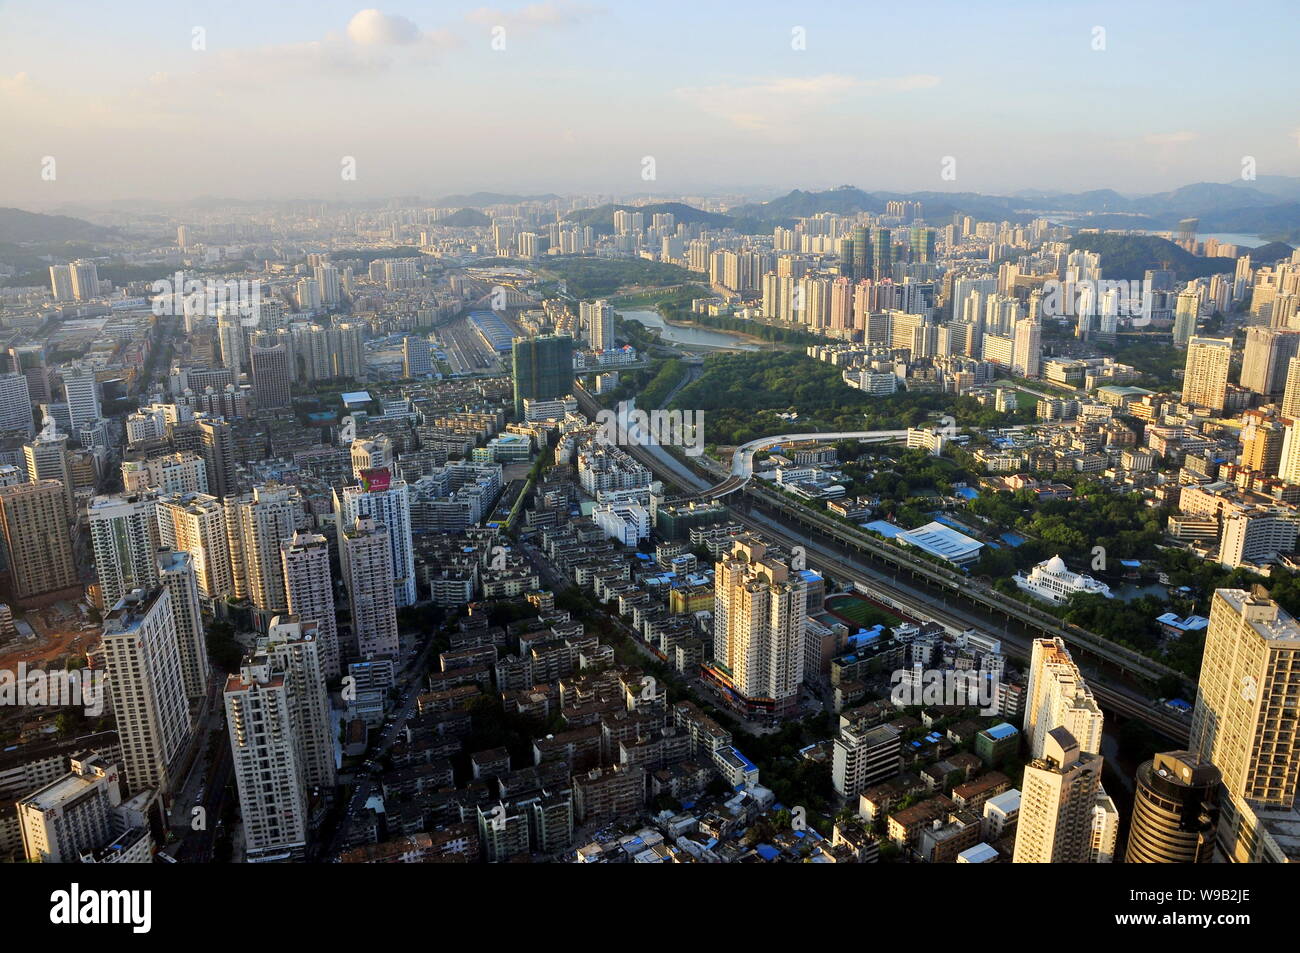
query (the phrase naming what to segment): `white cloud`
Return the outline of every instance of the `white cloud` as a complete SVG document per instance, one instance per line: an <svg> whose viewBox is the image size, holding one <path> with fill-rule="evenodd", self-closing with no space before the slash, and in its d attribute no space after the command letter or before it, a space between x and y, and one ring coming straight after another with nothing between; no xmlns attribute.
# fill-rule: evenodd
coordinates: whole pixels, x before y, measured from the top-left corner
<svg viewBox="0 0 1300 953"><path fill-rule="evenodd" d="M402 45L418 42L421 33L414 22L404 17L386 14L379 10L372 8L360 11L352 17L347 26L346 31L348 38L357 45L370 46Z"/></svg>
<svg viewBox="0 0 1300 953"><path fill-rule="evenodd" d="M1183 130L1167 133L1156 133L1145 135L1144 140L1147 144L1159 146L1168 145L1177 145L1189 143L1198 140L1200 135L1192 131Z"/></svg>
<svg viewBox="0 0 1300 953"><path fill-rule="evenodd" d="M489 26L504 26L509 30L526 31L576 25L602 13L600 8L565 2L543 2L508 11L496 8L484 7L473 11L466 16L468 22Z"/></svg>
<svg viewBox="0 0 1300 953"><path fill-rule="evenodd" d="M927 74L917 74L898 77L863 79L843 74L824 74L811 77L780 77L739 84L679 88L677 95L706 113L725 120L743 129L773 133L791 130L810 115L854 96L882 92L904 92L938 86L941 81L939 77Z"/></svg>

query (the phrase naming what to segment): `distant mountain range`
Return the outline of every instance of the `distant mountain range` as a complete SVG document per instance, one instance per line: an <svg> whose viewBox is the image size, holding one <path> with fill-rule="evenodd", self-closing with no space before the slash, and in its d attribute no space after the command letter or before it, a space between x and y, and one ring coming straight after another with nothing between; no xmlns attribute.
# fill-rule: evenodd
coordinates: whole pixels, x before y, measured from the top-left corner
<svg viewBox="0 0 1300 953"><path fill-rule="evenodd" d="M0 208L0 243L13 244L43 242L51 243L66 242L103 241L117 236L117 230L96 225L81 219L65 216L34 213L15 208Z"/></svg>
<svg viewBox="0 0 1300 953"><path fill-rule="evenodd" d="M1046 215L1070 224L1087 227L1163 230L1176 228L1182 218L1198 218L1200 232L1235 232L1300 238L1300 178L1269 176L1249 182L1191 184L1169 192L1129 197L1109 189L1073 193L1030 191L1008 196L947 192L868 192L850 186L819 192L795 191L767 202L735 207L727 213L736 220L780 224L820 212L880 214L890 199L921 201L926 221L939 222L958 212L976 217L1025 221Z"/></svg>
<svg viewBox="0 0 1300 953"><path fill-rule="evenodd" d="M1300 243L1300 177L1266 175L1251 181L1191 184L1171 191L1144 195L1126 195L1107 188L1076 193L1029 189L1003 196L968 192L910 192L868 191L849 185L822 191L794 190L770 201L733 206L725 214L705 211L676 201L634 206L608 204L569 213L565 220L591 226L604 235L612 231L613 213L620 209L637 210L648 216L667 211L679 221L758 234L820 212L849 215L861 212L882 214L890 200L921 201L925 221L940 225L958 213L984 220L1026 222L1039 216L1082 228L1172 230L1185 218L1198 218L1200 232L1255 234ZM32 213L13 208L0 208L0 243L89 242L112 240L119 231L69 216ZM483 225L487 219L482 210L492 206L558 199L556 194L529 195L481 192L442 197L434 205L459 209L444 223L456 225Z"/></svg>
<svg viewBox="0 0 1300 953"><path fill-rule="evenodd" d="M599 234L611 234L613 230L613 216L618 211L642 212L647 225L655 214L672 214L677 223L706 225L711 228L720 228L734 226L734 217L726 215L704 211L682 203L666 202L640 206L607 204L602 206L574 211L565 216L565 220L584 226L590 226Z"/></svg>
<svg viewBox="0 0 1300 953"><path fill-rule="evenodd" d="M491 224L491 219L485 214L477 209L465 207L437 221L438 225L450 227L485 227Z"/></svg>

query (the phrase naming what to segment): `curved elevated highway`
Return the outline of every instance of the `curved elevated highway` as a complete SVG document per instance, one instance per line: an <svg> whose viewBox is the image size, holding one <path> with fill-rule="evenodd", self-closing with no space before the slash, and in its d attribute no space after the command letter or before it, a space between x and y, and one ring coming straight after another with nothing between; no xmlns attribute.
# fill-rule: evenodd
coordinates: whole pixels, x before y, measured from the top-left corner
<svg viewBox="0 0 1300 953"><path fill-rule="evenodd" d="M904 430L866 431L801 433L759 438L737 447L733 453L731 471L724 481L701 495L716 499L740 489L753 477L753 460L756 453L782 444L808 440L831 441L851 439L868 443L880 443L906 439L908 431Z"/></svg>

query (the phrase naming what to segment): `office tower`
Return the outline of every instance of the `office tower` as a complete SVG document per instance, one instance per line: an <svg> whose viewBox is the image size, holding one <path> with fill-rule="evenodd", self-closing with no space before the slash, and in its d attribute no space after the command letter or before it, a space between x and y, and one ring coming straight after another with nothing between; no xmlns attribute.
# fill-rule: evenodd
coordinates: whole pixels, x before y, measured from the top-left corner
<svg viewBox="0 0 1300 953"><path fill-rule="evenodd" d="M394 463L392 440L384 434L379 434L369 439L354 439L350 446L353 479L361 482L363 472L368 470L391 469Z"/></svg>
<svg viewBox="0 0 1300 953"><path fill-rule="evenodd" d="M121 745L123 764L129 792L134 795L149 788L160 793L166 801L176 778L177 763L189 742L191 727L170 589L158 587L149 591L137 590L118 603L105 617L101 644Z"/></svg>
<svg viewBox="0 0 1300 953"><path fill-rule="evenodd" d="M1218 791L1221 781L1220 773L1213 765L1202 761L1189 751L1161 752L1139 766L1136 777L1136 790L1125 858L1125 863L1212 863L1218 819Z"/></svg>
<svg viewBox="0 0 1300 953"><path fill-rule="evenodd" d="M96 264L92 261L78 259L70 264L72 288L75 299L79 301L84 301L98 296L100 292Z"/></svg>
<svg viewBox="0 0 1300 953"><path fill-rule="evenodd" d="M38 345L14 346L9 349L10 369L27 377L29 388L29 400L34 404L51 402L52 398L48 368L45 362L44 349Z"/></svg>
<svg viewBox="0 0 1300 953"><path fill-rule="evenodd" d="M34 432L34 426L28 380L23 374L15 373L0 374L0 433L21 433L30 438Z"/></svg>
<svg viewBox="0 0 1300 953"><path fill-rule="evenodd" d="M159 582L156 553L160 545L156 499L153 494L96 496L87 509L90 533L103 608L109 610L134 589L153 589Z"/></svg>
<svg viewBox="0 0 1300 953"><path fill-rule="evenodd" d="M1221 411L1225 408L1228 374L1232 351L1232 338L1219 338L1193 337L1187 342L1187 354L1182 393L1182 398L1185 403L1215 411Z"/></svg>
<svg viewBox="0 0 1300 953"><path fill-rule="evenodd" d="M417 335L407 335L403 342L403 378L422 378L432 375L434 371L432 360L431 345L427 338Z"/></svg>
<svg viewBox="0 0 1300 953"><path fill-rule="evenodd" d="M22 798L16 805L25 857L30 862L53 863L77 863L82 853L93 850L110 842L118 831L116 811L122 801L118 765L106 763L100 756L93 754L72 756L68 773Z"/></svg>
<svg viewBox="0 0 1300 953"><path fill-rule="evenodd" d="M275 659L262 652L245 659L238 674L229 675L223 695L245 843L245 855L248 863L302 859L306 849L308 824L306 787L294 732L291 678L278 668Z"/></svg>
<svg viewBox="0 0 1300 953"><path fill-rule="evenodd" d="M70 419L70 433L78 433L86 425L102 418L99 385L94 368L78 363L63 374L63 381Z"/></svg>
<svg viewBox="0 0 1300 953"><path fill-rule="evenodd" d="M1265 397L1282 395L1286 388L1290 361L1300 352L1300 332L1262 327L1249 327L1247 331L1245 348L1239 381L1241 386Z"/></svg>
<svg viewBox="0 0 1300 953"><path fill-rule="evenodd" d="M234 595L234 581L224 507L214 496L196 493L162 495L158 500L159 537L161 545L174 550L188 552L191 556L200 594L211 603Z"/></svg>
<svg viewBox="0 0 1300 953"><path fill-rule="evenodd" d="M182 251L186 250L188 245L188 231L186 226L182 225L177 227L177 241L178 249Z"/></svg>
<svg viewBox="0 0 1300 953"><path fill-rule="evenodd" d="M203 457L206 469L209 492L221 499L235 490L235 454L233 434L230 426L225 420L218 417L197 417L194 422L199 438L198 452Z"/></svg>
<svg viewBox="0 0 1300 953"><path fill-rule="evenodd" d="M580 322L586 331L591 348L598 351L612 348L615 344L614 327L614 311L605 299L591 302L580 302Z"/></svg>
<svg viewBox="0 0 1300 953"><path fill-rule="evenodd" d="M56 302L70 301L75 299L73 288L72 272L71 265L50 265L49 270L52 294Z"/></svg>
<svg viewBox="0 0 1300 953"><path fill-rule="evenodd" d="M1021 803L1013 859L1013 863L1089 863L1098 860L1098 845L1094 843L1094 814L1100 789L1102 758L1097 754L1081 751L1077 742L1066 728L1058 727L1046 732L1041 753L1025 768L1021 793Z"/></svg>
<svg viewBox="0 0 1300 953"><path fill-rule="evenodd" d="M1061 638L1033 640L1023 725L1031 758L1042 757L1048 732L1059 727L1066 727L1083 753L1095 754L1100 751L1103 715Z"/></svg>
<svg viewBox="0 0 1300 953"><path fill-rule="evenodd" d="M170 594L181 666L182 678L187 698L192 701L202 698L207 692L209 671L206 642L193 557L190 553L161 548L156 554L159 582Z"/></svg>
<svg viewBox="0 0 1300 953"><path fill-rule="evenodd" d="M45 426L32 442L24 445L24 454L27 473L30 481L47 480L57 481L63 487L65 519L70 520L76 516L75 482L72 476L67 450L67 437L56 430L52 421L47 417Z"/></svg>
<svg viewBox="0 0 1300 953"><path fill-rule="evenodd" d="M282 343L269 347L253 346L249 354L252 368L254 397L259 410L272 410L285 409L291 407L290 374L289 359L286 347Z"/></svg>
<svg viewBox="0 0 1300 953"><path fill-rule="evenodd" d="M335 509L341 530L361 518L372 519L386 527L390 543L395 605L399 608L413 605L417 599L408 484L403 481L393 481L387 470L370 471L365 484L346 487L335 493Z"/></svg>
<svg viewBox="0 0 1300 953"><path fill-rule="evenodd" d="M56 481L42 480L36 482L0 487L0 523L9 564L11 597L18 601L79 586L79 577L74 561L67 528L65 488Z"/></svg>
<svg viewBox="0 0 1300 953"><path fill-rule="evenodd" d="M573 338L563 335L545 335L539 337L515 339L512 346L515 415L518 420L523 420L523 402L525 398L550 399L573 394Z"/></svg>
<svg viewBox="0 0 1300 953"><path fill-rule="evenodd" d="M1300 736L1295 729L1297 696L1300 692L1300 624L1261 591L1218 589L1213 596L1192 724L1190 750L1202 761L1212 763L1222 775L1218 844L1227 859L1234 862L1291 861L1299 854L1291 834L1300 820L1295 807L1300 761Z"/></svg>
<svg viewBox="0 0 1300 953"><path fill-rule="evenodd" d="M340 561L349 596L353 634L359 656L363 659L374 657L397 657L399 650L389 528L373 519L364 517L345 522L340 514Z"/></svg>
<svg viewBox="0 0 1300 953"><path fill-rule="evenodd" d="M786 713L796 706L803 675L803 633L808 589L803 577L756 538L746 537L735 540L731 552L716 564L714 658L724 675L743 698L769 708L775 713Z"/></svg>
<svg viewBox="0 0 1300 953"><path fill-rule="evenodd" d="M261 610L264 620L288 609L280 549L282 541L289 539L306 523L304 506L297 487L277 484L255 486L250 494L226 500L226 522L236 598L249 600L255 609Z"/></svg>
<svg viewBox="0 0 1300 953"><path fill-rule="evenodd" d="M321 664L326 678L337 678L342 671L328 543L325 537L319 534L299 532L289 539L281 542L281 555L288 610L298 619L317 624L318 640L320 644Z"/></svg>

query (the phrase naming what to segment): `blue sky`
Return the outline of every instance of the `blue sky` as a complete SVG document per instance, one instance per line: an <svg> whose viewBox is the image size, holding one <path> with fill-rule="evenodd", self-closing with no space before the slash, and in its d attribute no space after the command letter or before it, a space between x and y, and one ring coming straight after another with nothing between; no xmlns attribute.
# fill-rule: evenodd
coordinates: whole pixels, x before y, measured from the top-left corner
<svg viewBox="0 0 1300 953"><path fill-rule="evenodd" d="M627 193L756 192L855 184L868 189L1010 191L1024 188L1158 190L1238 177L1243 156L1254 156L1260 174L1300 175L1300 18L1286 2L973 3L553 2L508 5L335 2L102 3L0 2L0 202L31 208L115 198L433 196L465 189ZM356 180L341 180L344 156L356 158ZM46 155L57 160L54 182L39 177ZM947 156L955 158L956 180L939 176ZM655 180L641 178L646 156L655 159Z"/></svg>

